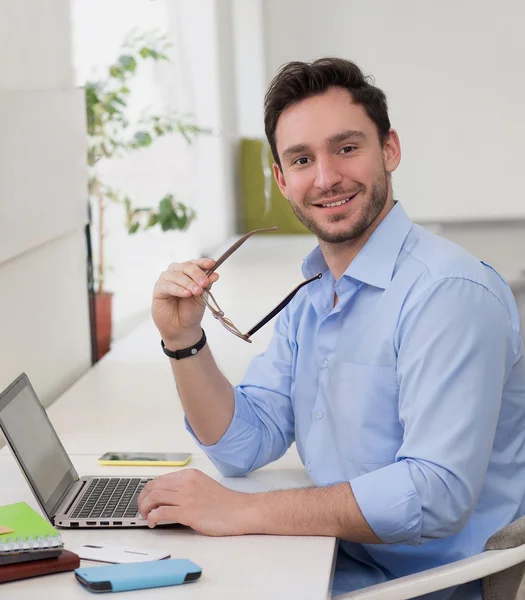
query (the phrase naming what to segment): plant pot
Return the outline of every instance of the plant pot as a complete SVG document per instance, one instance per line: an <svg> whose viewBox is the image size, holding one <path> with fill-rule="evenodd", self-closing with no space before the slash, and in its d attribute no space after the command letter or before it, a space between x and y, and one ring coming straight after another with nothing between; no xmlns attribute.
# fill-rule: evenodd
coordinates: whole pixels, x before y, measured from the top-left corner
<svg viewBox="0 0 525 600"><path fill-rule="evenodd" d="M113 293L104 292L95 294L95 317L97 341L97 360L100 360L110 349L112 330L112 301Z"/></svg>

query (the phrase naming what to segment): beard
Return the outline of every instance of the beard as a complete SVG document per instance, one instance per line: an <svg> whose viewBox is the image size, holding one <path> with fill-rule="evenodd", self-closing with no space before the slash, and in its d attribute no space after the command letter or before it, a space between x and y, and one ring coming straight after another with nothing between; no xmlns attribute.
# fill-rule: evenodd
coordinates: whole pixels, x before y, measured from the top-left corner
<svg viewBox="0 0 525 600"><path fill-rule="evenodd" d="M335 244L350 241L362 235L375 220L381 212L385 206L388 198L388 176L386 171L383 171L373 183L370 189L370 195L357 216L357 220L349 225L347 230L332 233L326 230L314 219L304 214L294 203L289 202L297 218L320 240L327 243ZM334 188L326 199L337 196L345 195L346 191ZM331 221L333 224L348 218L346 214L333 215ZM356 189L346 194L349 196L356 193ZM362 185L359 192L363 192L367 189ZM316 201L322 199L318 197Z"/></svg>

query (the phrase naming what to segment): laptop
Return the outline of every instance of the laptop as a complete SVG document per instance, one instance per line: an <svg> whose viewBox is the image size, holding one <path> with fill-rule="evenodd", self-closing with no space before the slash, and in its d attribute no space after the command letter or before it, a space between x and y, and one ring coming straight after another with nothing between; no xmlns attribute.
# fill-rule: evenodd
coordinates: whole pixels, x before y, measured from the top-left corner
<svg viewBox="0 0 525 600"><path fill-rule="evenodd" d="M86 476L79 477L27 376L24 372L5 390L0 394L0 427L38 503L53 525L64 528L97 527L147 527L147 522L140 517L137 508L137 498L144 485L153 478L137 477Z"/></svg>

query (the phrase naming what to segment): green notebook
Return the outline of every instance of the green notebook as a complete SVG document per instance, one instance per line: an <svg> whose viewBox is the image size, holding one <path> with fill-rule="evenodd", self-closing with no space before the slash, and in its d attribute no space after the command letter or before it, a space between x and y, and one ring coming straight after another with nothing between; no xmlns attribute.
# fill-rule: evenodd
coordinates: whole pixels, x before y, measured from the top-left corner
<svg viewBox="0 0 525 600"><path fill-rule="evenodd" d="M24 502L0 506L0 530L9 529L14 531L0 534L0 557L4 554L9 554L15 552L23 552L63 547L63 541L57 530L42 516Z"/></svg>

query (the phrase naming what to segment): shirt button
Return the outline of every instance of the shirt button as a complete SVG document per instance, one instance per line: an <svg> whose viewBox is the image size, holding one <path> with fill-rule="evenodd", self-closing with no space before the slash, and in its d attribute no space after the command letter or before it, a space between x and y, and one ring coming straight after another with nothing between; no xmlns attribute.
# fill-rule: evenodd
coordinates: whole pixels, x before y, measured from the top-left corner
<svg viewBox="0 0 525 600"><path fill-rule="evenodd" d="M327 368L328 364L328 360L325 359L322 363L321 366L323 368Z"/></svg>
<svg viewBox="0 0 525 600"><path fill-rule="evenodd" d="M318 418L319 420L323 418L323 412L319 411L316 416L317 416L317 420Z"/></svg>

